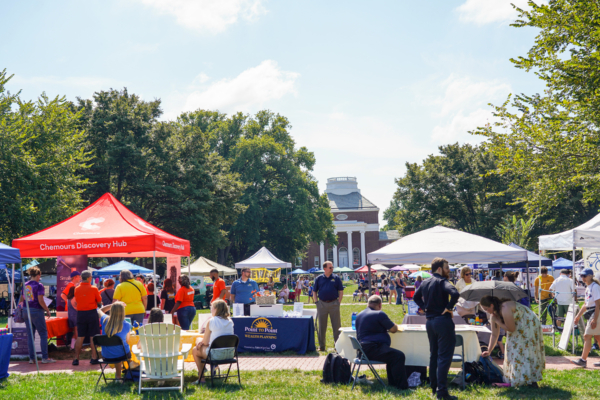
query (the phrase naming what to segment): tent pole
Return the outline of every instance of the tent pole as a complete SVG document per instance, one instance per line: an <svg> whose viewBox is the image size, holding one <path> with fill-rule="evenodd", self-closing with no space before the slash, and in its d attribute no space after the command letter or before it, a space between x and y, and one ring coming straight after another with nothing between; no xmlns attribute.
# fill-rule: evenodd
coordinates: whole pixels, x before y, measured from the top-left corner
<svg viewBox="0 0 600 400"><path fill-rule="evenodd" d="M30 313L29 303L25 295L24 285L23 288L23 295L24 301L26 305L28 318L28 324L25 325L29 325L29 333L31 336L31 341L33 342L34 352L34 357L36 365L36 367L38 375L39 375L39 366L37 358L37 355L35 347L35 339L33 333L31 318ZM21 262L21 269L22 281L24 275L23 266Z"/></svg>
<svg viewBox="0 0 600 400"><path fill-rule="evenodd" d="M154 293L155 303L155 307L156 307L158 303L157 300L157 285L155 275L156 277L156 251L153 251L153 280L155 287Z"/></svg>
<svg viewBox="0 0 600 400"><path fill-rule="evenodd" d="M574 300L575 298L573 305L573 313L572 333L571 331L572 337L572 354L575 354L575 342L576 338L575 333L575 304L577 304L577 300L576 291L574 286L575 272L575 263L576 253L575 244L573 241L572 260L573 263L572 268L572 289L574 293L575 291Z"/></svg>
<svg viewBox="0 0 600 400"><path fill-rule="evenodd" d="M15 269L15 265L13 262L12 267L12 275L11 282L9 282L11 288L10 293L10 313L9 315L12 319L13 312L16 305L15 306L14 294L15 296L14 288L15 290L14 279ZM12 333L12 322L9 327L9 332ZM8 278L8 274L7 272L7 276Z"/></svg>
<svg viewBox="0 0 600 400"><path fill-rule="evenodd" d="M188 275L190 278L191 280L191 271L190 256L188 256Z"/></svg>
<svg viewBox="0 0 600 400"><path fill-rule="evenodd" d="M368 274L367 278L368 282L369 298L372 294L371 283L372 276L371 278L371 265L369 264L367 264L368 270Z"/></svg>
<svg viewBox="0 0 600 400"><path fill-rule="evenodd" d="M538 310L538 315L541 322L541 303L542 305L541 297L542 291L541 278L540 280L538 298L539 299ZM538 269L538 279L541 275L541 267L542 261L540 256L539 260ZM541 256L541 251L538 247L538 251L540 254ZM534 285L534 289L535 291L535 287Z"/></svg>

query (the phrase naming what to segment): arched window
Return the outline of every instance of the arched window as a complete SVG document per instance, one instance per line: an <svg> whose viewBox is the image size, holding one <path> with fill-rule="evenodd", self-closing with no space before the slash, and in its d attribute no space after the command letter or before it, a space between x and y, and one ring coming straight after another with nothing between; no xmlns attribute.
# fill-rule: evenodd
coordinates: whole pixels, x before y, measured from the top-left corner
<svg viewBox="0 0 600 400"><path fill-rule="evenodd" d="M353 266L360 266L361 263L360 252L359 248L355 248L357 247L353 248Z"/></svg>
<svg viewBox="0 0 600 400"><path fill-rule="evenodd" d="M349 265L349 261L348 252L347 248L343 247L339 248L339 253L338 266L342 268L350 266Z"/></svg>
<svg viewBox="0 0 600 400"><path fill-rule="evenodd" d="M327 261L333 262L333 249L329 248L331 249L327 249Z"/></svg>

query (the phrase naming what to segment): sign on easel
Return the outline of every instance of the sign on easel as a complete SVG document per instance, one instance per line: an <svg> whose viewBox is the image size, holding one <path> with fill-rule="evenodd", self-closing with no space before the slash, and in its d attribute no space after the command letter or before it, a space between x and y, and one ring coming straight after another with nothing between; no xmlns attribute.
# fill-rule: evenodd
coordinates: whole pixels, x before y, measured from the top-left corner
<svg viewBox="0 0 600 400"><path fill-rule="evenodd" d="M564 322L563 329L558 348L565 351L569 351L567 347L568 347L569 341L573 327L574 317L579 311L579 306L575 304L570 304L569 308ZM585 327L581 318L580 319L578 325L579 331L579 335L583 338L583 332L585 331Z"/></svg>

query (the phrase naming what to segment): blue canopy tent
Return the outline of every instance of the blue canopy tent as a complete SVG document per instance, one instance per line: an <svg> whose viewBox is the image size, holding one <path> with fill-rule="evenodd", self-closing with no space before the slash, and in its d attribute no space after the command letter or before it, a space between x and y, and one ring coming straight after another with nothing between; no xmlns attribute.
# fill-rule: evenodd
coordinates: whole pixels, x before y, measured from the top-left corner
<svg viewBox="0 0 600 400"><path fill-rule="evenodd" d="M321 269L317 267L313 267L315 268L312 268L307 271L305 271L305 273L316 274L322 273L325 272Z"/></svg>
<svg viewBox="0 0 600 400"><path fill-rule="evenodd" d="M291 271L290 274L303 274L308 273L308 272L302 269L298 268L298 269Z"/></svg>
<svg viewBox="0 0 600 400"><path fill-rule="evenodd" d="M570 269L574 266L572 260L569 260L561 257L556 260L553 261L552 265L554 269Z"/></svg>
<svg viewBox="0 0 600 400"><path fill-rule="evenodd" d="M7 267L5 264L0 264L0 283L3 284L10 283L12 280L11 272ZM15 271L15 276L14 274L15 281L21 280L21 272L19 271ZM12 289L11 287L11 291L12 293Z"/></svg>
<svg viewBox="0 0 600 400"><path fill-rule="evenodd" d="M119 275L122 270L129 270L133 274L152 274L153 270L148 269L123 260L111 265L98 270L92 272L92 276L94 277Z"/></svg>

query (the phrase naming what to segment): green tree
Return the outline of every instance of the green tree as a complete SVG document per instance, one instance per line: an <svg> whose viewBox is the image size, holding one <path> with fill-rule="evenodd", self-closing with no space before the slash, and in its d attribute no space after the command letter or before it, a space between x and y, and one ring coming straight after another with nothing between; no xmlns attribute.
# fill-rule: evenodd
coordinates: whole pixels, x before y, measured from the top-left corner
<svg viewBox="0 0 600 400"><path fill-rule="evenodd" d="M491 238L496 238L495 227L499 224L503 217L516 211L516 207L506 204L512 200L503 194L508 186L508 177L496 175L487 175L488 171L495 169L496 164L493 156L486 153L484 148L467 144L461 145L457 144L439 146L440 155L431 155L424 160L422 165L407 163L404 177L396 179L397 188L390 206L384 213L389 228L398 230L402 236L438 225L442 225Z"/></svg>
<svg viewBox="0 0 600 400"><path fill-rule="evenodd" d="M193 253L214 257L218 248L228 245L227 232L222 229L224 225L233 223L243 207L237 202L244 188L237 174L230 172L230 162L210 150L208 135L200 129L188 124L185 118L170 122L158 122L161 112L159 100L147 102L125 91L95 92L93 101L80 99L77 106L82 112L81 125L86 128L88 149L93 156L93 165L89 170L89 180L95 184L85 195L90 202L107 192L111 192L134 212L151 223L173 234L190 240Z"/></svg>
<svg viewBox="0 0 600 400"><path fill-rule="evenodd" d="M0 241L9 244L14 239L47 227L64 219L81 209L82 202L81 193L87 182L81 172L86 170L89 157L84 148L84 132L78 128L78 115L72 109L71 105L63 98L50 99L43 93L37 101L22 101L19 97L19 93L12 94L7 91L6 86L11 77L4 70L0 72Z"/></svg>
<svg viewBox="0 0 600 400"><path fill-rule="evenodd" d="M222 263L242 260L256 251L262 246L266 246L281 259L291 261L303 255L311 241L318 242L327 240L331 243L335 242L333 231L333 218L326 195L319 194L317 183L311 173L315 163L314 155L304 147L298 148L289 132L291 126L286 118L268 111L261 111L252 117L240 113L230 116L213 111L199 110L182 115L181 119L205 132L209 132L211 149L232 163L231 168L247 186L240 200L247 209L228 230L230 244L220 250L218 260Z"/></svg>
<svg viewBox="0 0 600 400"><path fill-rule="evenodd" d="M597 155L600 142L600 93L598 89L600 80L600 36L598 32L600 16L600 6L597 1L551 0L548 4L539 6L530 1L531 11L518 10L521 16L513 25L519 28L532 27L538 29L539 33L527 55L511 60L517 68L534 73L547 85L544 93L531 95L521 94L508 99L504 104L495 107L497 123L476 129L474 133L485 136L489 150L498 160L496 174L511 174L510 191L530 216L537 216L542 228L550 232L570 228L586 220L597 211L600 200L600 159Z"/></svg>
<svg viewBox="0 0 600 400"><path fill-rule="evenodd" d="M503 219L500 225L496 228L496 232L502 243L507 244L513 243L519 246L527 249L531 249L531 234L535 225L535 217L531 217L527 220L519 218L515 215L511 216L508 216Z"/></svg>

